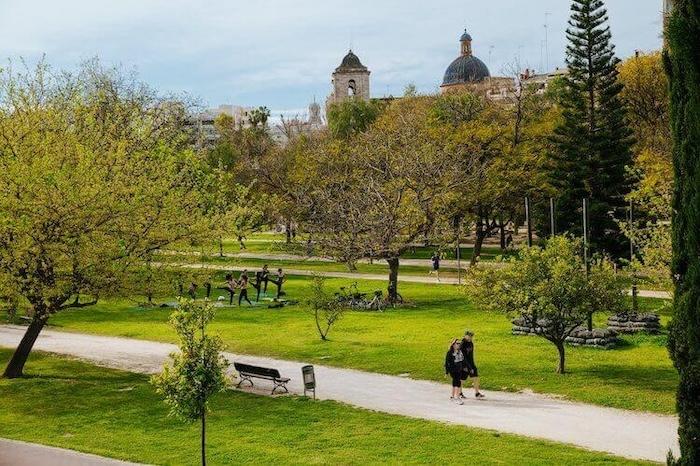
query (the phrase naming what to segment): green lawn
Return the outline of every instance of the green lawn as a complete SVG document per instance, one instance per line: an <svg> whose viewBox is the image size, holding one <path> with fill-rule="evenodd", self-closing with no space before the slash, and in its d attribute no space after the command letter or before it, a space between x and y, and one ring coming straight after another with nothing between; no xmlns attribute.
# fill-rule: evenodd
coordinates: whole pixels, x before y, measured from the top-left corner
<svg viewBox="0 0 700 466"><path fill-rule="evenodd" d="M208 424L208 457L211 464L443 464L468 462L472 464L641 464L564 445L367 411L332 402L316 402L303 398L290 397L270 398L229 391L214 398ZM167 410L148 383L145 376L100 368L87 364L35 352L28 363L25 379L0 380L0 437L16 439L78 450L131 461L153 464L199 464L199 425L187 425L167 416ZM0 350L0 364L4 364L10 356L9 350Z"/></svg>
<svg viewBox="0 0 700 466"><path fill-rule="evenodd" d="M457 287L419 284L401 284L400 291L414 306L379 313L367 312L349 312L330 332L331 341L323 342L317 336L312 317L303 304L282 309L269 310L265 306L219 309L212 329L222 336L230 351L269 356L392 374L409 373L413 378L443 381L443 360L449 341L468 327L476 332L477 358L483 385L486 389L507 390L531 389L538 392L562 395L570 399L614 407L665 413L675 413L676 373L667 354L665 335L624 337L621 348L607 351L583 348L567 348L569 374L559 375L554 372L557 357L555 348L543 339L510 335L510 322L504 315L485 312L472 306ZM58 329L161 341L174 341L175 337L167 321L169 309L140 309L130 301L106 301L96 307L62 312L49 322ZM290 298L303 301L308 290L308 277L291 277L285 286ZM360 290L370 292L384 287L378 282L359 281ZM348 286L349 280L333 279L328 281L329 288ZM642 300L643 308L654 308L661 304L656 300ZM600 315L597 320L603 325L606 316Z"/></svg>

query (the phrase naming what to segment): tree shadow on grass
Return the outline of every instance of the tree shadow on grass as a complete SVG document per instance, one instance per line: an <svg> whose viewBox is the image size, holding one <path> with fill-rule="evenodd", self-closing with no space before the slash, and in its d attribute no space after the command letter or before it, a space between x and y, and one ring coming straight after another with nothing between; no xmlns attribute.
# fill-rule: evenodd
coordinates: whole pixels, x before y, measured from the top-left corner
<svg viewBox="0 0 700 466"><path fill-rule="evenodd" d="M599 380L603 382L607 385L629 388L630 386L643 388L645 391L649 391L663 393L675 393L678 383L678 376L676 372L673 368L629 366L623 366L607 364L598 364L593 367L589 367L584 370L579 368L575 371L577 375Z"/></svg>

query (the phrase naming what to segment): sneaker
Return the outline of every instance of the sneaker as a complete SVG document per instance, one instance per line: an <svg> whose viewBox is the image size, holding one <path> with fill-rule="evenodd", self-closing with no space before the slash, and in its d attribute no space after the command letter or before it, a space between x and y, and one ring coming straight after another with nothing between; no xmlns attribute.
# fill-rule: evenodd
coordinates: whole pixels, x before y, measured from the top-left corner
<svg viewBox="0 0 700 466"><path fill-rule="evenodd" d="M478 399L485 398L485 395L479 392L478 391L475 395L476 398Z"/></svg>
<svg viewBox="0 0 700 466"><path fill-rule="evenodd" d="M462 400L463 399L452 397L451 396L450 400L457 404L462 405L464 404Z"/></svg>
<svg viewBox="0 0 700 466"><path fill-rule="evenodd" d="M460 393L459 398L462 399L466 399L466 396L462 393Z"/></svg>

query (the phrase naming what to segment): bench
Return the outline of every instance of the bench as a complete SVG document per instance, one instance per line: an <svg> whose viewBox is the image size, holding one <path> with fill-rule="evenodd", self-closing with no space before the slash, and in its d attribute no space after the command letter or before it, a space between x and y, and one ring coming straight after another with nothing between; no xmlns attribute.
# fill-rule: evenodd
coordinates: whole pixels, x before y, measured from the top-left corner
<svg viewBox="0 0 700 466"><path fill-rule="evenodd" d="M234 362L234 368L238 371L241 381L235 386L238 388L245 382L249 382L252 388L254 385L252 379L255 378L269 380L273 381L274 387L271 394L274 394L277 389L280 388L284 389L287 394L288 392L286 385L291 379L281 377L278 370Z"/></svg>

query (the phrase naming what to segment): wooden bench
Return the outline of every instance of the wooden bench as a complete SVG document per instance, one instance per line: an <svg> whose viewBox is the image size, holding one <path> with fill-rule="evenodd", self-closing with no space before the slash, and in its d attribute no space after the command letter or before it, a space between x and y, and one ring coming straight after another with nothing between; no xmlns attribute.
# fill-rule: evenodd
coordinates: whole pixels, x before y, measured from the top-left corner
<svg viewBox="0 0 700 466"><path fill-rule="evenodd" d="M252 388L254 385L252 379L255 378L269 380L273 382L274 386L271 394L274 394L277 389L280 388L284 389L287 394L288 392L286 385L290 380L289 378L283 378L277 369L267 368L245 364L234 362L234 368L238 371L241 381L235 386L238 388L245 382L249 382Z"/></svg>

